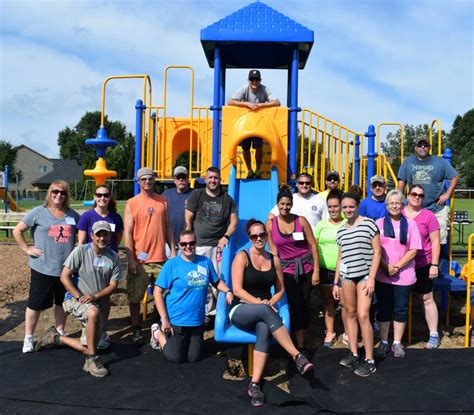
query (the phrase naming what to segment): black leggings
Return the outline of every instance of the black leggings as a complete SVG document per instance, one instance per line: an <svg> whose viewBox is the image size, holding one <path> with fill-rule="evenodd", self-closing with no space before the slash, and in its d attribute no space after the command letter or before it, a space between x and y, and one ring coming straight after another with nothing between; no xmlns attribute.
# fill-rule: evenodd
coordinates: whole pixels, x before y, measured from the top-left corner
<svg viewBox="0 0 474 415"><path fill-rule="evenodd" d="M273 307L263 304L243 304L238 305L232 316L231 321L237 328L247 331L251 331L255 330L257 339L256 341L255 350L264 353L269 353L271 346L272 337L271 333L283 326L282 318L271 308Z"/></svg>
<svg viewBox="0 0 474 415"><path fill-rule="evenodd" d="M203 340L204 325L202 325L193 327L179 326L172 325L174 335L168 338L166 343L163 349L163 353L168 360L175 363L180 363L185 361L186 359L191 362L197 361L200 359Z"/></svg>
<svg viewBox="0 0 474 415"><path fill-rule="evenodd" d="M310 303L312 287L311 279L312 275L312 271L300 276L297 283L293 275L284 273L284 283L287 296L290 313L290 327L292 331L304 330L308 328L310 313Z"/></svg>

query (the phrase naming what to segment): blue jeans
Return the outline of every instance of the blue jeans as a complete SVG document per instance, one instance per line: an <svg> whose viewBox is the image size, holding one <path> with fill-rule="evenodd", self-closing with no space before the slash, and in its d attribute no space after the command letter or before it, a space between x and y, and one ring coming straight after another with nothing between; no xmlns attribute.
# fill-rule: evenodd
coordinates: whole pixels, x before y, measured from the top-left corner
<svg viewBox="0 0 474 415"><path fill-rule="evenodd" d="M403 286L383 283L376 280L375 286L375 290L377 298L377 320L381 322L388 322L392 320L403 323L407 322L408 318L408 307L410 294L413 287L413 285L407 286Z"/></svg>

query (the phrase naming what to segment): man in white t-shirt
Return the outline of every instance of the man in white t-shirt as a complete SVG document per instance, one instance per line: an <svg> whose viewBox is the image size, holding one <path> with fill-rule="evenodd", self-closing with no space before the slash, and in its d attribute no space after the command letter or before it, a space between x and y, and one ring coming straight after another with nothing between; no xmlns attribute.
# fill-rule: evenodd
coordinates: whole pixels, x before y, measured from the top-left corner
<svg viewBox="0 0 474 415"><path fill-rule="evenodd" d="M308 221L313 229L321 219L327 203L320 197L312 192L313 181L313 177L307 173L302 173L297 178L296 183L297 191L293 196L293 206L291 210L291 213L296 215L305 217ZM277 206L275 205L270 212L269 218L273 218L274 216L278 216L279 212Z"/></svg>

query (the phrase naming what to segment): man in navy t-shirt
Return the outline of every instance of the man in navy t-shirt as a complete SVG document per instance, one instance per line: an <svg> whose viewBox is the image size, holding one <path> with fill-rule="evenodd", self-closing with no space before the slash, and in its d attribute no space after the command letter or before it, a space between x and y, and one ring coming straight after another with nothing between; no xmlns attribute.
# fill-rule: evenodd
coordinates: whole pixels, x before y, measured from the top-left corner
<svg viewBox="0 0 474 415"><path fill-rule="evenodd" d="M385 217L387 211L385 202L386 192L386 183L382 175L375 175L370 178L370 183L372 195L362 200L359 209L359 215L370 218L374 220Z"/></svg>
<svg viewBox="0 0 474 415"><path fill-rule="evenodd" d="M183 166L177 166L174 170L173 178L174 177L175 188L168 189L162 194L168 201L168 205L173 208L168 210L172 224L174 240L177 248L180 232L184 230L185 226L184 214L187 200L194 189L190 189L188 170Z"/></svg>

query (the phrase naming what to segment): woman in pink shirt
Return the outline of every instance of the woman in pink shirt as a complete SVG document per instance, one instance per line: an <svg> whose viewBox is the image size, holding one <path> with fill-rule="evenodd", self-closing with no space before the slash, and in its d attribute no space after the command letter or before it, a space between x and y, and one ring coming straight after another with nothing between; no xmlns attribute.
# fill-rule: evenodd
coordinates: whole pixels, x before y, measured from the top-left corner
<svg viewBox="0 0 474 415"><path fill-rule="evenodd" d="M430 211L421 207L425 193L423 187L419 185L414 185L408 196L408 205L403 209L402 213L408 218L413 219L416 223L420 232L423 249L419 250L415 258L416 274L417 281L414 287L414 291L422 296L424 307L425 317L430 333L429 340L425 345L425 349L434 349L439 346L438 321L438 312L436 304L433 297L433 280L438 277L438 271L440 252L440 225L435 215Z"/></svg>
<svg viewBox="0 0 474 415"><path fill-rule="evenodd" d="M405 357L405 352L401 342L408 318L408 308L409 298L412 288L416 281L415 266L415 258L417 250L421 249L421 238L416 222L400 214L403 204L403 194L398 190L392 190L387 194L386 201L388 213L385 217L375 221L380 231L380 238L382 250L382 259L377 273L375 289L378 303L377 319L379 323L381 340L378 347L374 351L375 355L384 357L388 351L388 335L391 321L393 318L394 332L394 339L391 349L395 357Z"/></svg>
<svg viewBox="0 0 474 415"><path fill-rule="evenodd" d="M277 205L280 215L267 220L266 227L268 235L268 243L270 252L279 257L284 275L284 284L287 295L290 312L290 326L295 339L297 348L304 349L304 335L309 323L310 312L309 307L312 285L319 284L319 260L317 247L311 227L305 218L290 213L293 203L293 197L289 186L282 186L277 196Z"/></svg>

